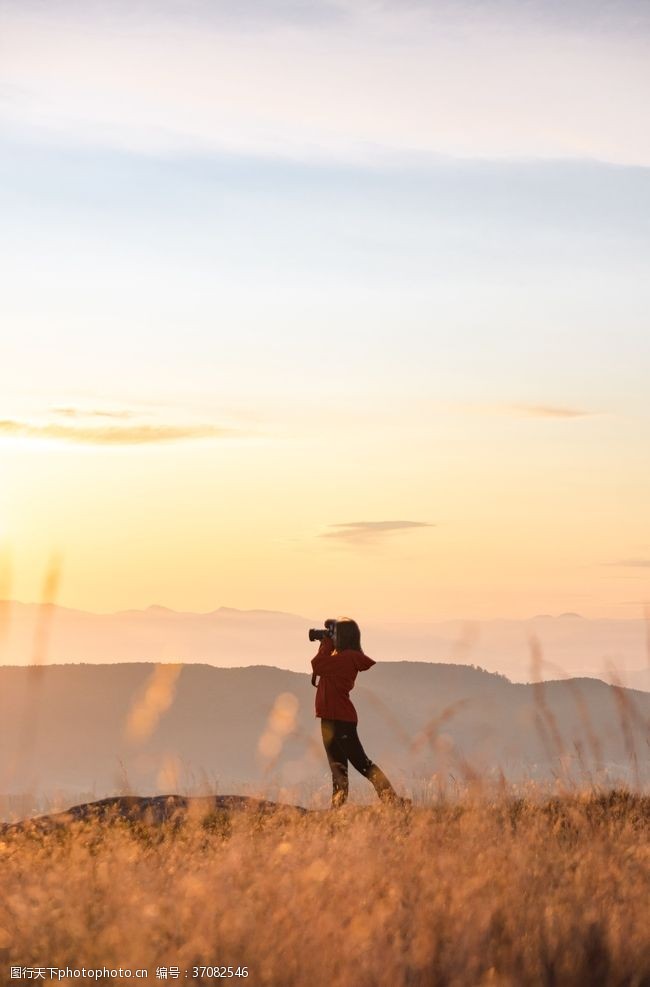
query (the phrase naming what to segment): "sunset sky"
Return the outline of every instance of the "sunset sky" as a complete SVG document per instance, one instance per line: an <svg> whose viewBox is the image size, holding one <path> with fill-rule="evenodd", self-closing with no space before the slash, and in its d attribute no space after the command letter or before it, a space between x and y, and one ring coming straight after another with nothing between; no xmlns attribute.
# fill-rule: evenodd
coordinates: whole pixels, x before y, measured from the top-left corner
<svg viewBox="0 0 650 987"><path fill-rule="evenodd" d="M48 569L60 565L56 602L97 612L160 605L199 612L225 606L402 619L516 617L573 610L594 617L637 617L650 593L650 125L650 5L644 0L565 0L435 2L422 0L158 0L0 0L0 552L0 596L38 601Z"/></svg>

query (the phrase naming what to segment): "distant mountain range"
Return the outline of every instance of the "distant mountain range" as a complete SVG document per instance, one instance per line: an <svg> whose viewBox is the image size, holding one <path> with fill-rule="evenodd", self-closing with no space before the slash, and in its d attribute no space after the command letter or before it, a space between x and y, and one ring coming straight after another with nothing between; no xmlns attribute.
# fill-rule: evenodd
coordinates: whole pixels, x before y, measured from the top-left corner
<svg viewBox="0 0 650 987"><path fill-rule="evenodd" d="M293 614L261 610L244 611L223 607L208 613L183 613L156 606L108 614L97 614L55 606L0 602L0 664L28 664L32 662L82 662L165 661L200 662L222 667L264 664L296 671L306 671L316 648L307 640L308 627L322 624L323 617L313 620ZM403 660L471 663L506 675L514 681L530 681L533 677L591 676L609 680L611 667L617 668L624 685L650 690L650 658L646 625L642 619L613 620L584 618L571 613L558 616L540 615L527 620L401 622L385 620L362 625L363 650L379 661ZM543 664L536 671L531 665L530 637L534 635L539 642Z"/></svg>
<svg viewBox="0 0 650 987"><path fill-rule="evenodd" d="M52 665L39 668L0 667L0 794L64 792L66 801L114 794L201 793L254 794L309 805L315 796L326 803L330 784L309 675L261 665L241 668L127 662L101 665L83 664ZM438 787L465 783L480 775L520 782L530 779L649 782L650 693L614 688L594 679L574 679L529 685L510 683L506 678L465 665L386 661L359 675L353 697L360 716L360 735L369 755L383 767L400 790L419 795L437 791ZM354 797L372 797L368 783L351 772Z"/></svg>

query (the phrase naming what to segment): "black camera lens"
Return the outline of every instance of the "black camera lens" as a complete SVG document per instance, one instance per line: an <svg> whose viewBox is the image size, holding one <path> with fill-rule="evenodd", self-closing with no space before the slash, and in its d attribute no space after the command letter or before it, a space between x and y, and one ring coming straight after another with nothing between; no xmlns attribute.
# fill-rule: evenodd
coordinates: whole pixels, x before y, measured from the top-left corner
<svg viewBox="0 0 650 987"><path fill-rule="evenodd" d="M323 629L315 629L313 628L309 630L309 642L318 641L322 641L325 637L327 635L327 631Z"/></svg>

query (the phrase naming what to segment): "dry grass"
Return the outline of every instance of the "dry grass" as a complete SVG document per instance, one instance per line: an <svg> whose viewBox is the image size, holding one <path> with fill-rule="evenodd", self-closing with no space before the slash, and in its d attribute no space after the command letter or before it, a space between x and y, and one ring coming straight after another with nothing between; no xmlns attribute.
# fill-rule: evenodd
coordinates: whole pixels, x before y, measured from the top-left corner
<svg viewBox="0 0 650 987"><path fill-rule="evenodd" d="M176 828L168 823L152 828L139 823L75 824L60 832L6 834L0 846L3 894L0 909L0 952L3 982L9 983L8 965L147 967L155 984L157 966L180 966L180 983L215 983L190 976L193 965L247 965L250 976L233 982L278 987L348 987L462 985L650 985L650 798L619 791L602 794L567 794L557 799L486 797L414 807L409 813L378 805L298 815L282 811L266 817L250 812L216 815Z"/></svg>

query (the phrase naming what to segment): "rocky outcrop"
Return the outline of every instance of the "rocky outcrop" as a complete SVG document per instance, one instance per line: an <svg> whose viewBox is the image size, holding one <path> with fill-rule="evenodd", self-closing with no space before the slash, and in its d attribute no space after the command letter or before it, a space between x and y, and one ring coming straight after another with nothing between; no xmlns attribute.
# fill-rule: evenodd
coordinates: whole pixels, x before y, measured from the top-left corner
<svg viewBox="0 0 650 987"><path fill-rule="evenodd" d="M299 806L286 805L252 797L236 795L224 795L189 797L171 794L147 797L135 796L116 796L74 806L61 812L3 825L0 831L4 835L20 831L35 831L42 832L68 826L76 822L95 822L110 823L120 820L155 825L170 822L178 825L190 820L205 821L220 813L246 812L264 816L281 811L299 815L306 814L308 810Z"/></svg>

